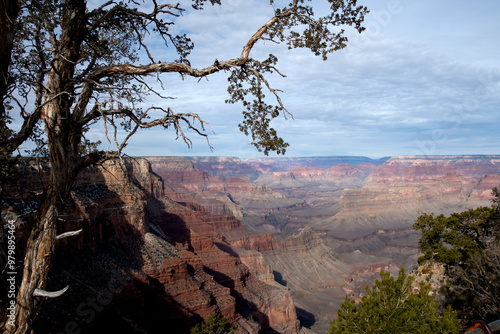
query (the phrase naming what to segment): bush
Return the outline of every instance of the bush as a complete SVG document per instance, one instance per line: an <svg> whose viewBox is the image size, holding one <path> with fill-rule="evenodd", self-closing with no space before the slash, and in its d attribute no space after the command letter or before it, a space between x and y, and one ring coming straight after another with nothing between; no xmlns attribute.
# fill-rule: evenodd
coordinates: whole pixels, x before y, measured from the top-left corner
<svg viewBox="0 0 500 334"><path fill-rule="evenodd" d="M459 213L452 214L448 217L441 215L437 216L425 214L419 217L414 225L415 229L423 232L419 244L424 255L418 259L420 264L436 262L444 265L447 284L442 291L446 297L449 304L456 310L464 325L468 325L471 321L479 319L490 322L500 318L500 257L500 191L496 188L492 190L495 197L493 207L483 207Z"/></svg>
<svg viewBox="0 0 500 334"><path fill-rule="evenodd" d="M397 280L386 272L380 272L381 280L376 280L373 288L367 287L367 295L363 296L358 306L353 299L346 298L338 312L338 317L332 321L328 334L378 333L459 333L460 325L456 317L456 313L449 308L444 310L443 314L439 315L439 305L430 294L431 289L430 285L423 282L420 283L418 292L412 293L413 277L406 276L404 268L400 268Z"/></svg>
<svg viewBox="0 0 500 334"><path fill-rule="evenodd" d="M212 314L206 322L200 323L194 326L191 330L191 334L230 334L234 332L238 327L238 325L234 323L230 323L226 318L220 315L216 314Z"/></svg>

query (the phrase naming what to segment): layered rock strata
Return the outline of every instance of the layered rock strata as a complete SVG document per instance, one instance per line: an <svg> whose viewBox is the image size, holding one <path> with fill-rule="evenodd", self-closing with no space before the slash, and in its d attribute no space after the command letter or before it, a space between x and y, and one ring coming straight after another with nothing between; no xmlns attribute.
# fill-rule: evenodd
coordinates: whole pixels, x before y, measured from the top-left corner
<svg viewBox="0 0 500 334"><path fill-rule="evenodd" d="M55 290L69 284L70 288L62 297L45 301L35 325L36 332L63 332L70 327L85 333L123 332L128 333L188 333L191 326L216 312L239 324L238 333L297 333L299 329L293 302L287 289L267 284L258 279L270 281L270 268L255 254L238 255L226 241L220 231L230 232L244 227L232 216L211 214L195 204L185 203L181 205L165 197L162 178L151 172L149 163L143 159L108 160L102 167L86 169L78 179L65 209L60 215L60 233L70 230L84 229L80 235L65 239L58 243L55 268L51 271L47 289ZM28 202L36 210L37 196L46 181L45 175L35 175L46 168L24 167L24 171L38 181L26 184L25 192L2 197L2 214L15 216L26 210ZM31 219L29 215L17 221L18 240L21 248L28 234ZM260 264L261 268L255 276L246 264Z"/></svg>
<svg viewBox="0 0 500 334"><path fill-rule="evenodd" d="M373 282L381 269L396 273L399 266L403 265L410 269L417 264L419 235L412 228L413 221L422 213L447 214L490 204L492 187L500 186L500 156L426 156L422 157L395 157L381 160L363 159L346 160L341 157L326 158L243 159L214 157L154 158L153 167L165 179L166 185L178 201L194 202L207 211L220 214L232 213L243 225L221 232L222 237L257 276L268 277L270 269L276 281L290 289L297 307L297 312L302 324L324 333L328 320L335 315L336 309L345 296L359 298L365 285Z"/></svg>

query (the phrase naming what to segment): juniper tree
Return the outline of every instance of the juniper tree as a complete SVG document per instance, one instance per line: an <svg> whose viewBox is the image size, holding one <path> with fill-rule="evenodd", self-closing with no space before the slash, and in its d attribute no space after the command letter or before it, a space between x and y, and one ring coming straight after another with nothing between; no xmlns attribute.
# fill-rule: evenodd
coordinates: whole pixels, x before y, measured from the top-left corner
<svg viewBox="0 0 500 334"><path fill-rule="evenodd" d="M355 0L328 0L328 14L321 17L316 16L309 1L293 0L289 3L269 0L274 9L274 15L242 43L242 52L227 60L214 60L202 68L191 67L190 54L194 46L188 35L171 33L176 18L188 10L200 10L207 5L221 5L221 0L199 0L185 1L184 5L164 3L153 0L104 1L92 7L84 0L54 0L16 1L2 0L0 11L9 6L9 23L5 30L1 24L0 39L7 41L2 54L2 105L0 109L1 136L0 145L2 156L8 157L30 138L46 150L50 167L50 178L26 247L23 277L17 298L16 328L8 327L8 333L28 333L36 315L46 283L55 248L56 238L56 223L76 177L86 167L121 155L128 141L141 128L162 127L174 131L189 147L192 143L185 128L206 137L205 122L194 106L191 113L176 112L169 107L166 99L164 106L147 106L147 94L161 95L144 77L173 73L202 79L218 72L227 72L229 81L229 103L242 103L244 110L240 130L251 137L253 146L267 154L272 151L283 154L288 145L269 124L272 119L287 113L279 95L280 91L270 85L267 79L270 75L281 75L277 68L278 59L273 55L263 59L251 58L251 51L260 40L269 40L284 44L290 48L307 48L325 60L330 52L346 47L347 43L344 27L351 27L359 32L363 31L362 23L368 11ZM84 138L87 130L100 125L113 149L101 150ZM166 49L174 51L175 56L165 59L153 53L148 37L151 33L160 37ZM11 48L12 58L6 74L4 66ZM12 120L22 123L18 131L13 131ZM121 138L115 134L123 130L126 135Z"/></svg>
<svg viewBox="0 0 500 334"><path fill-rule="evenodd" d="M231 323L224 317L220 315L216 314L212 314L205 322L199 323L192 328L190 332L192 334L231 334L235 332L238 327L237 323Z"/></svg>
<svg viewBox="0 0 500 334"><path fill-rule="evenodd" d="M419 216L413 227L422 233L419 243L423 255L417 260L422 264L437 262L444 266L447 279L442 289L448 303L457 310L465 327L474 320L481 319L489 322L497 320L500 316L500 255L500 191L494 187L493 192L494 197L492 207L481 207L458 213L454 213L448 216L443 215L425 214Z"/></svg>
<svg viewBox="0 0 500 334"><path fill-rule="evenodd" d="M353 334L376 333L391 333L395 332L402 333L459 333L460 326L455 313L450 309L444 309L443 315L439 314L439 305L429 293L431 289L430 285L422 281L418 287L418 291L412 291L413 278L406 275L404 268L402 267L397 278L392 277L388 272L380 272L381 280L376 280L374 286L366 288L367 293L356 306L354 299L346 298L338 311L338 317L332 321L328 334Z"/></svg>

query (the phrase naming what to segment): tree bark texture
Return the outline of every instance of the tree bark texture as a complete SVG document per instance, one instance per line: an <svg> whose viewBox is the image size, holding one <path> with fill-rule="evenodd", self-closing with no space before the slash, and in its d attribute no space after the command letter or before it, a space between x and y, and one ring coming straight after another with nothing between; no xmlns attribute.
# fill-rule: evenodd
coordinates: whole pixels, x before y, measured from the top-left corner
<svg viewBox="0 0 500 334"><path fill-rule="evenodd" d="M58 213L63 209L78 172L85 167L79 153L79 145L81 141L82 129L73 118L71 112L73 102L74 84L72 80L79 55L82 35L85 24L85 1L66 1L62 18L66 23L63 27L58 45L57 52L47 83L46 103L43 108L42 115L45 125L48 141L50 172L50 177L47 192L42 201L37 220L28 240L24 262L23 278L18 292L15 325L7 328L7 334L13 334L30 333L32 326L43 298L34 295L35 289L44 290L47 284L48 274L53 260L56 242L56 234Z"/></svg>
<svg viewBox="0 0 500 334"><path fill-rule="evenodd" d="M7 328L7 333L28 333L36 316L37 311L40 305L41 299L33 296L35 289L44 289L46 285L48 273L48 269L51 264L55 246L55 242L57 210L55 203L50 203L51 200L55 200L54 195L46 198L41 215L31 233L28 241L24 264L23 279L18 292L15 325Z"/></svg>
<svg viewBox="0 0 500 334"><path fill-rule="evenodd" d="M71 145L66 145L60 141L59 137L67 137L68 130L59 133L57 137L52 139L49 143L51 172L48 190L42 202L40 212L27 243L22 282L18 292L15 327L9 327L6 333L29 333L43 298L33 296L35 289L45 290L47 284L48 274L53 260L56 242L56 234L58 213L64 208L65 200L69 197L78 169L74 162L74 151L78 148L71 148Z"/></svg>
<svg viewBox="0 0 500 334"><path fill-rule="evenodd" d="M15 327L9 327L6 333L29 333L43 298L33 296L35 289L45 290L47 284L48 274L53 260L56 242L56 234L58 213L64 209L65 201L69 195L79 168L74 162L74 153L76 149L60 141L59 137L67 137L67 133L72 131L64 130L49 142L51 171L48 190L42 202L38 217L28 240L24 262L23 278L18 293Z"/></svg>

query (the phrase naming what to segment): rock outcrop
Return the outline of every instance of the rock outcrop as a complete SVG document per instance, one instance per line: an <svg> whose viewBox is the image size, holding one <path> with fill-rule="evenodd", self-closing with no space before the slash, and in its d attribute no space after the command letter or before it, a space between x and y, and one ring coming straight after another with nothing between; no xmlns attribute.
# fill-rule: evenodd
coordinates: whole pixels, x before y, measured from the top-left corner
<svg viewBox="0 0 500 334"><path fill-rule="evenodd" d="M302 324L317 333L325 333L329 327L329 323L335 314L341 303L347 296L359 298L363 292L366 284L373 281L381 270L392 271L398 271L391 259L363 254L358 250L351 252L338 253L331 248L325 245L321 237L309 227L305 227L297 234L289 237L279 244L279 249L263 252L263 256L273 269L276 281L290 289L297 308L297 314Z"/></svg>
<svg viewBox="0 0 500 334"><path fill-rule="evenodd" d="M186 203L179 204L165 197L163 180L150 170L150 165L144 158L107 161L102 167L89 168L81 173L64 212L60 214L60 232L82 228L83 234L58 242L55 267L50 274L48 289L57 289L67 284L71 287L62 297L45 302L35 325L35 332L62 332L69 327L79 329L83 333L97 332L156 333L188 333L191 326L216 312L239 324L238 333L298 333L299 327L293 301L286 288L270 285L270 268L256 251L238 254L226 241L222 233L246 229L232 215L212 214L196 204ZM18 215L29 201L36 208L36 195L45 181L43 175L33 175L47 169L29 166L29 171L39 183L27 184L32 191L2 198L3 211ZM18 240L22 245L29 231L30 217L18 221ZM260 266L258 270L250 270L246 264Z"/></svg>

